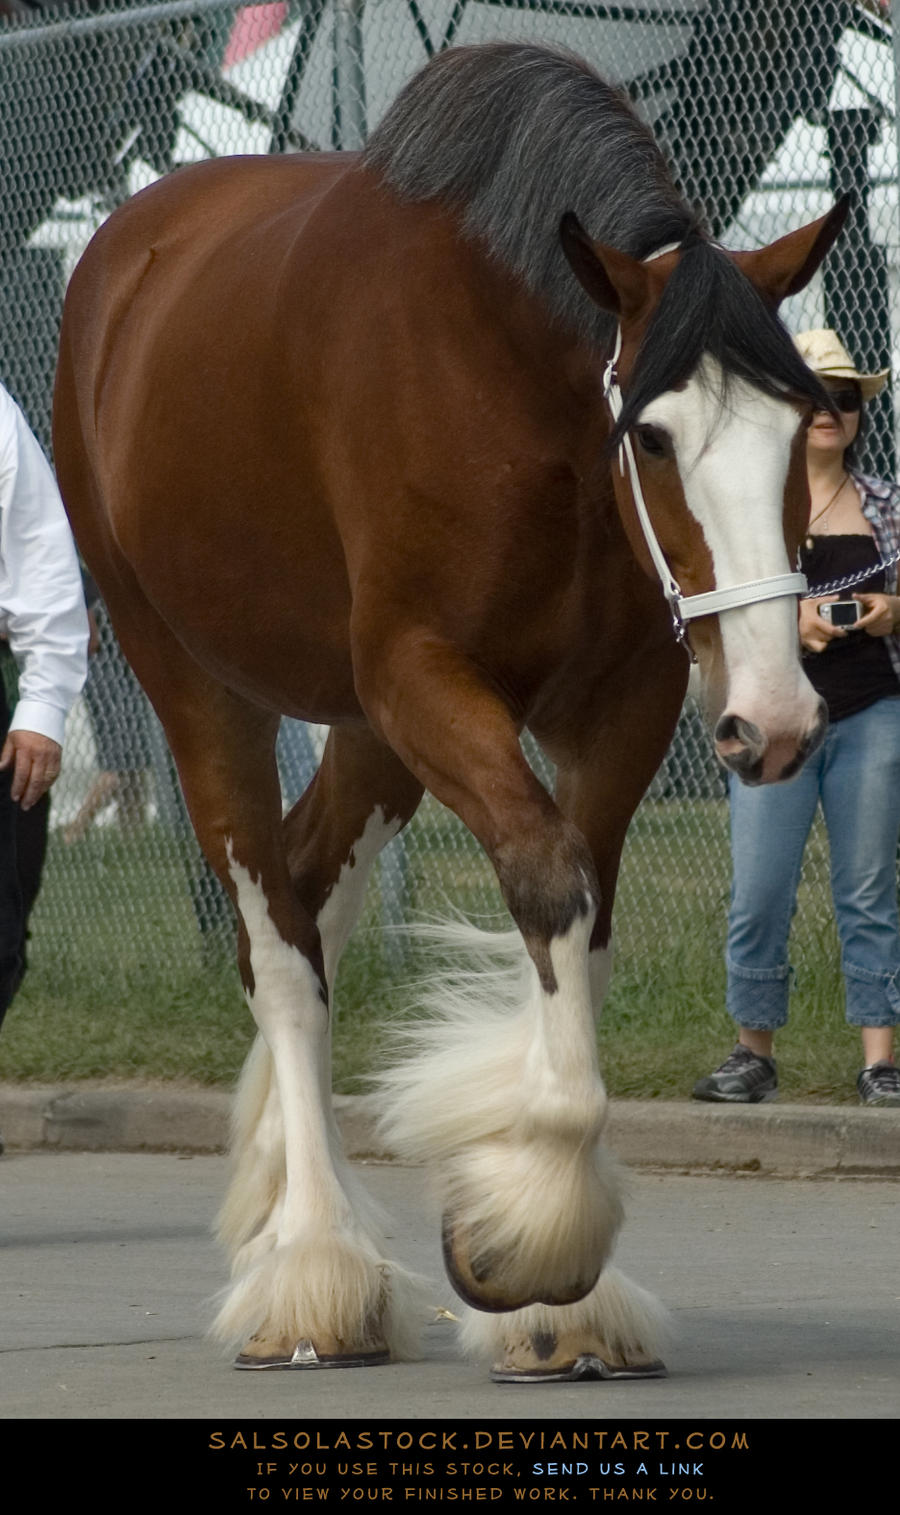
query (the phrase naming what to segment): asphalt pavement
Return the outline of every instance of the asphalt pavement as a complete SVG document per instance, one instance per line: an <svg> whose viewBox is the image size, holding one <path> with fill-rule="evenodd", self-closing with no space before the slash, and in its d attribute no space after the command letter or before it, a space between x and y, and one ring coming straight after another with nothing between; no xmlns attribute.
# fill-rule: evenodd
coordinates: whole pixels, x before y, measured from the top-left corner
<svg viewBox="0 0 900 1515"><path fill-rule="evenodd" d="M629 1168L627 1216L614 1261L667 1304L673 1329L665 1380L500 1387L458 1351L454 1319L462 1309L443 1277L437 1226L422 1170L391 1161L378 1142L368 1106L355 1100L340 1102L345 1139L370 1187L391 1217L391 1250L432 1284L419 1361L353 1371L238 1373L206 1333L227 1270L211 1232L227 1179L224 1097L186 1089L97 1087L89 1089L0 1089L2 1240L0 1247L0 1416L19 1422L15 1444L38 1466L47 1446L107 1469L109 1442L139 1461L147 1490L177 1461L183 1488L229 1509L267 1501L397 1502L512 1497L581 1503L638 1498L667 1503L664 1468L679 1500L717 1498L717 1510L741 1510L744 1448L786 1429L795 1461L803 1427L825 1439L812 1459L823 1481L830 1453L875 1455L880 1423L900 1413L900 1112L833 1107L616 1104L611 1115L610 1144ZM689 1460L638 1462L649 1436L654 1450L706 1447ZM441 1464L423 1460L438 1427L452 1446ZM534 1460L535 1438L563 1437L550 1461ZM340 1427L367 1460L340 1463ZM457 1448L495 1460L464 1464L496 1472L464 1475ZM119 1509L122 1489L113 1482L93 1507ZM503 1438L517 1437L518 1461L495 1461ZM623 1458L619 1480L598 1439ZM565 1447L590 1447L565 1461ZM808 1488L812 1453L802 1463Z"/></svg>
<svg viewBox="0 0 900 1515"><path fill-rule="evenodd" d="M396 1164L365 1163L365 1178L392 1218L392 1245L402 1262L434 1281L421 1361L352 1372L238 1373L204 1334L227 1271L210 1232L226 1181L225 1158L155 1154L33 1152L7 1155L0 1165L3 1213L0 1416L49 1418L290 1417L562 1417L633 1417L895 1416L900 1408L900 1228L896 1179L809 1180L632 1172L627 1217L616 1256L617 1265L664 1300L673 1318L667 1380L513 1387L491 1385L483 1368L459 1357L451 1316L462 1310L443 1278L436 1225L421 1170Z"/></svg>
<svg viewBox="0 0 900 1515"><path fill-rule="evenodd" d="M349 1403L362 1416L379 1412L388 1393L397 1414L456 1413L474 1405L506 1415L521 1413L520 1390L494 1387L457 1355L452 1322L444 1315L426 1328L422 1363L352 1374L248 1375L234 1374L204 1337L210 1299L226 1278L210 1230L226 1181L227 1095L163 1085L37 1088L0 1085L0 1126L8 1149L0 1165L7 1302L0 1334L7 1369L0 1383L0 1414L174 1416L203 1411L270 1413L286 1402L303 1404L303 1414L327 1416ZM897 1413L884 1380L900 1297L900 1227L896 1207L900 1174L900 1111L800 1106L727 1107L668 1102L615 1102L610 1118L609 1143L630 1172L633 1193L617 1262L671 1306L675 1331L670 1380L657 1383L538 1388L528 1401L583 1408L603 1396L638 1412L717 1414L724 1392L734 1413L757 1414L785 1393L794 1414L814 1388L819 1414L846 1414L850 1391L861 1415ZM364 1099L338 1099L345 1144L397 1222L397 1246L406 1264L435 1279L435 1309L459 1309L443 1278L436 1227L420 1170L392 1162Z"/></svg>

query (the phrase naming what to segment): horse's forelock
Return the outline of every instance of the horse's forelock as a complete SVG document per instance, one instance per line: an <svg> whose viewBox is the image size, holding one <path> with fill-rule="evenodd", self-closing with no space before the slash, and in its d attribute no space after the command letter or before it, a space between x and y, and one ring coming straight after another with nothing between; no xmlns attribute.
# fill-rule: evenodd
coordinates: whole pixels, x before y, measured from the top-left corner
<svg viewBox="0 0 900 1515"><path fill-rule="evenodd" d="M623 409L609 444L614 447L648 404L660 394L678 387L697 370L705 353L718 363L726 388L731 377L740 377L774 398L794 397L807 400L818 407L833 410L833 403L823 385L804 362L779 317L765 301L727 253L702 237L689 240L669 280L640 346L623 401Z"/></svg>

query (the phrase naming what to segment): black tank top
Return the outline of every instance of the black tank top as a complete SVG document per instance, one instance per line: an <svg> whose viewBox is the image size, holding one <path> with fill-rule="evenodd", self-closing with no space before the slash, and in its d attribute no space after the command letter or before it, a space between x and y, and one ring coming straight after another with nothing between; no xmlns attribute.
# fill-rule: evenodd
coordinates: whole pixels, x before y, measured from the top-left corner
<svg viewBox="0 0 900 1515"><path fill-rule="evenodd" d="M804 670L813 686L826 702L830 721L834 722L863 710L883 698L900 696L900 685L883 638L851 630L846 638L834 640L822 653L804 653ZM811 588L858 572L879 562L879 553L873 537L861 534L815 537L811 548L802 547L800 564ZM885 570L879 569L844 594L848 598L858 592L884 592Z"/></svg>

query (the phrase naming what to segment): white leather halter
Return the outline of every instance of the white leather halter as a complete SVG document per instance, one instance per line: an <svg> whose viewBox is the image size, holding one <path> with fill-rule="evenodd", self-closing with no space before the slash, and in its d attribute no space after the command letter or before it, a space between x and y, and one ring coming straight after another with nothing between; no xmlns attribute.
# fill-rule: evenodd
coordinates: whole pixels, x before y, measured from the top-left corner
<svg viewBox="0 0 900 1515"><path fill-rule="evenodd" d="M690 654L686 623L695 618L766 600L803 594L808 587L805 575L797 571L714 589L708 592L686 596L672 574L659 543L646 506L630 433L626 431L618 447L620 473L624 477L627 470L635 507L647 546L671 611L675 635ZM618 423L623 407L622 395L617 378L616 366L621 350L621 325L617 331L616 346L604 372L603 390L614 424ZM643 261L650 261L676 249L678 244L659 249Z"/></svg>

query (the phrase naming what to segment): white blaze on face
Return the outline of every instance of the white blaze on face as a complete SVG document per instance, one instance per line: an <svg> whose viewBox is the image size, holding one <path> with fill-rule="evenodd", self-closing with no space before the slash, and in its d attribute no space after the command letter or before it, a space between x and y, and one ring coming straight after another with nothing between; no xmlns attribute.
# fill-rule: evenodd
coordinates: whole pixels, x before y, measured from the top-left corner
<svg viewBox="0 0 900 1515"><path fill-rule="evenodd" d="M639 422L664 429L671 438L688 508L700 526L712 559L717 589L791 572L783 535L784 493L792 446L799 423L794 407L769 396L739 378L731 377L724 406L720 367L707 354L683 390L666 392L644 408ZM727 710L757 726L768 743L801 738L815 723L819 699L800 670L796 598L789 596L723 611L719 620L728 687Z"/></svg>

